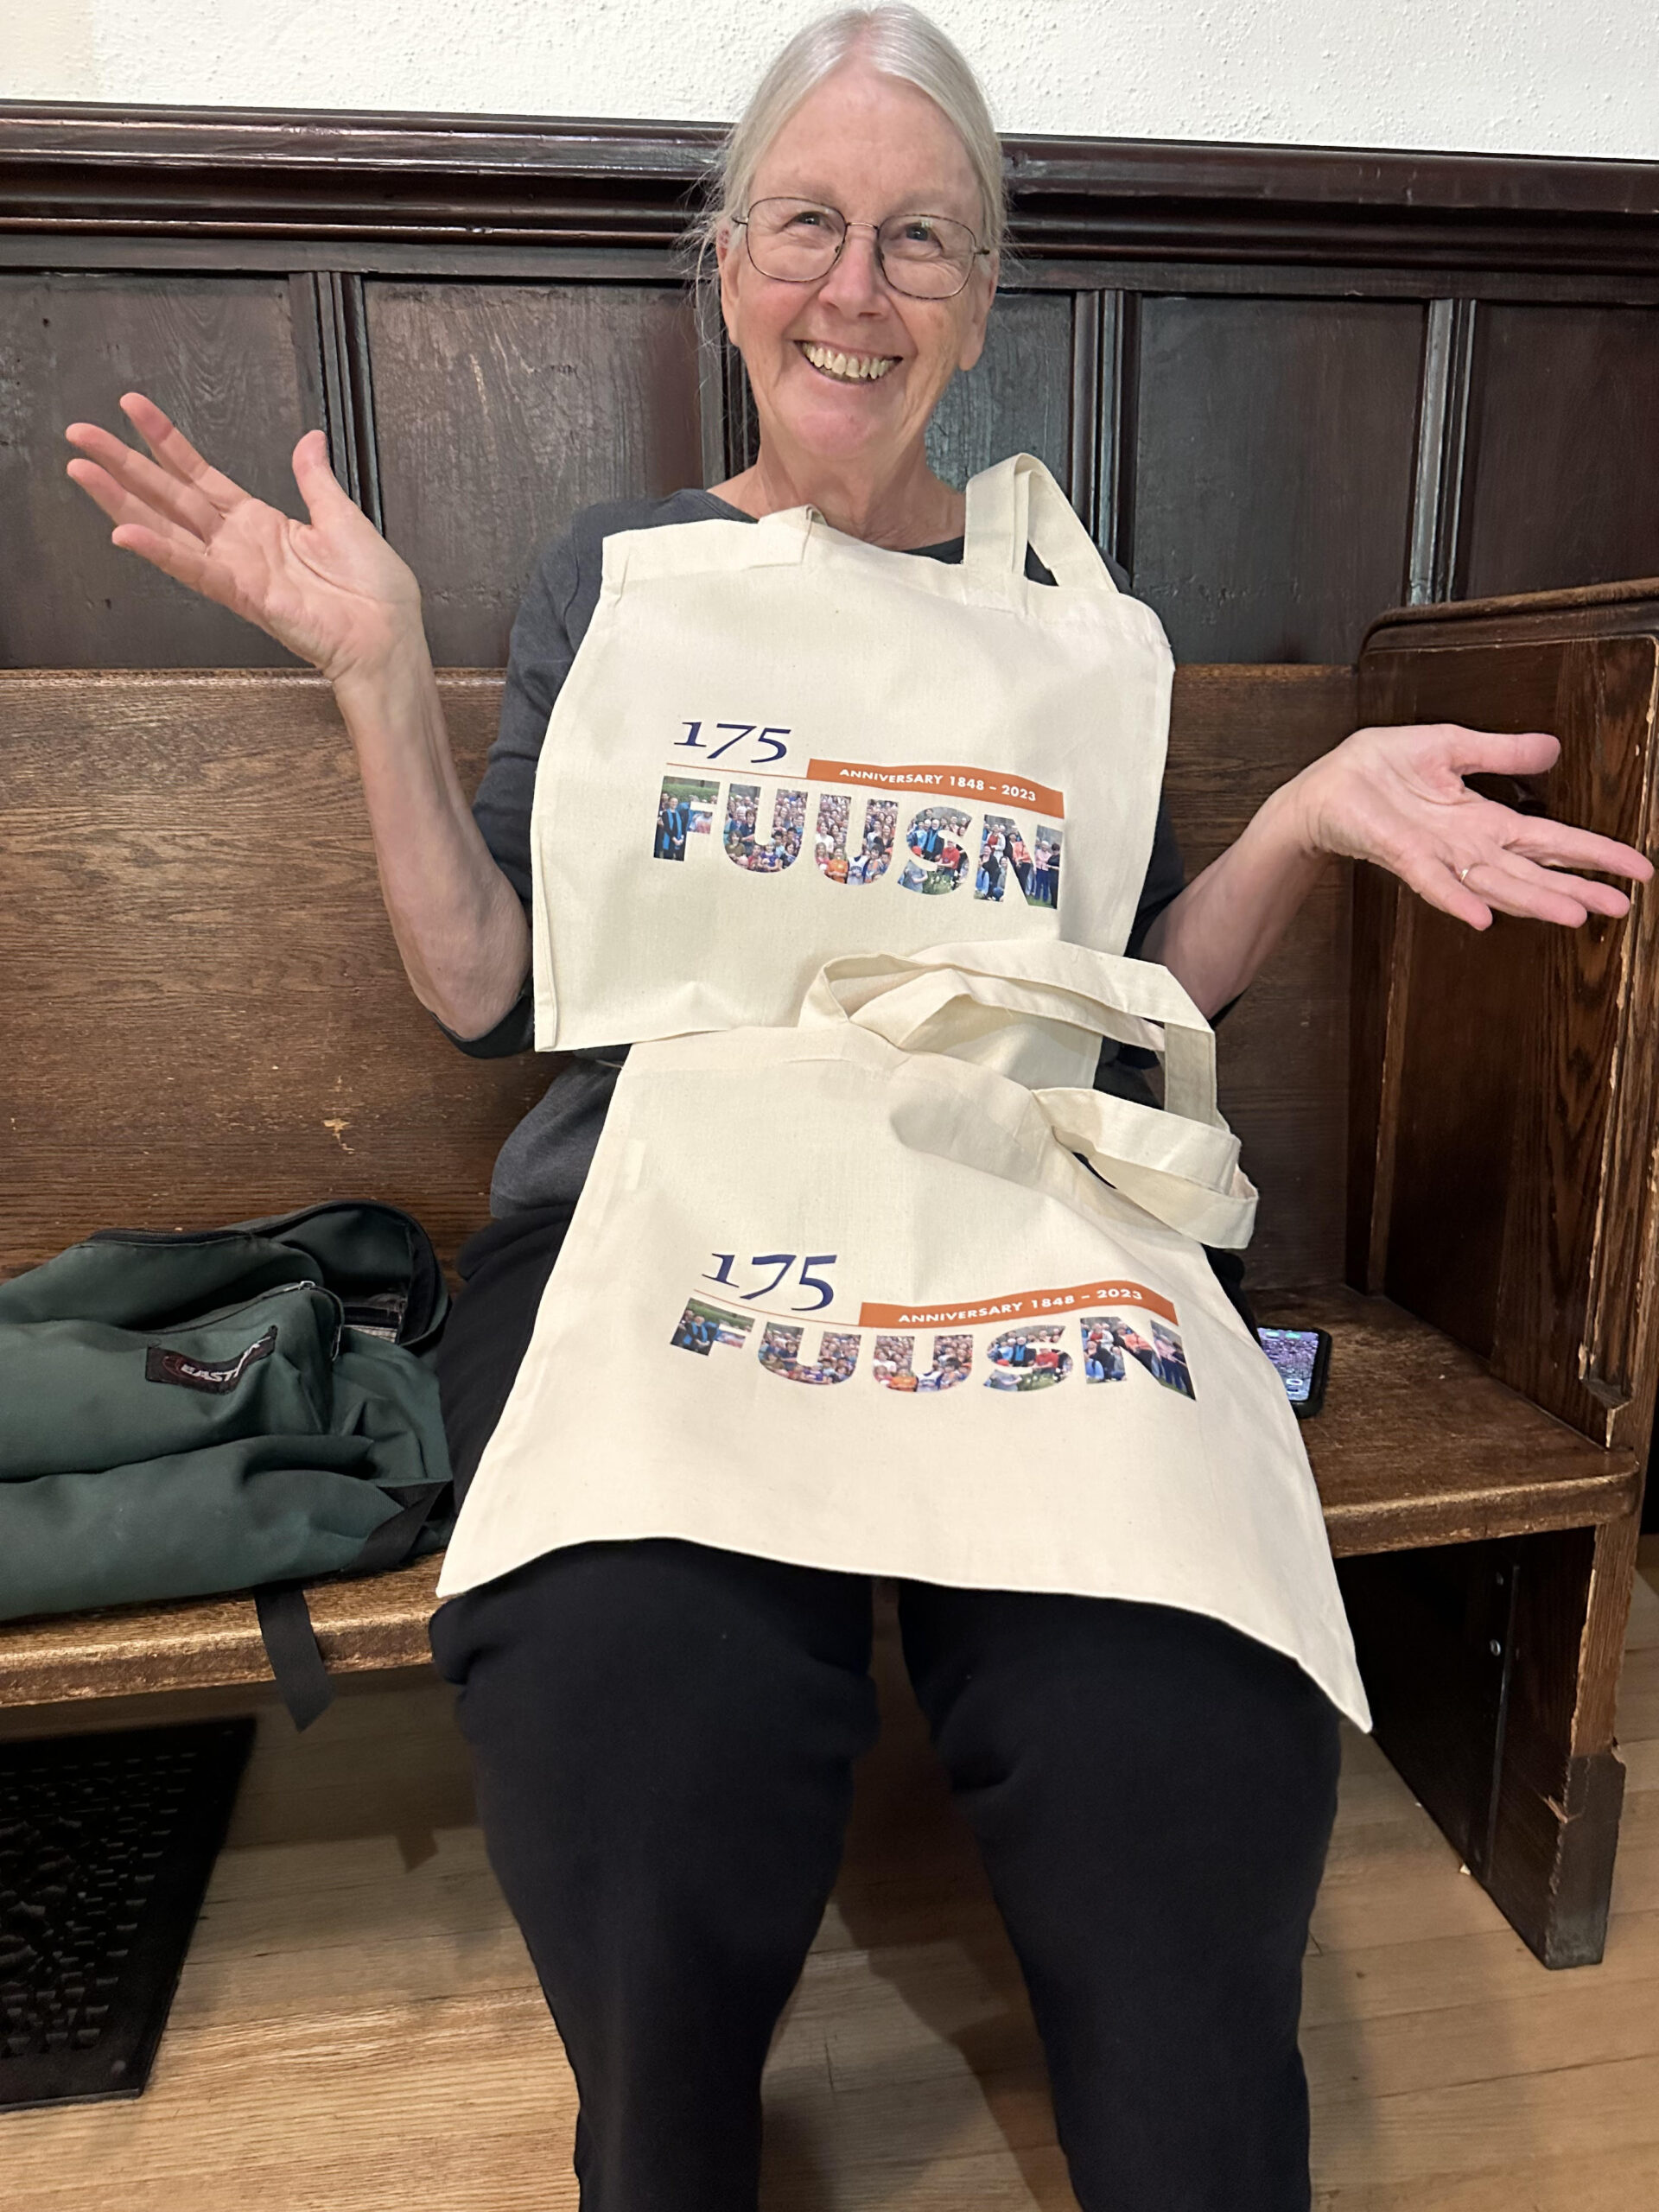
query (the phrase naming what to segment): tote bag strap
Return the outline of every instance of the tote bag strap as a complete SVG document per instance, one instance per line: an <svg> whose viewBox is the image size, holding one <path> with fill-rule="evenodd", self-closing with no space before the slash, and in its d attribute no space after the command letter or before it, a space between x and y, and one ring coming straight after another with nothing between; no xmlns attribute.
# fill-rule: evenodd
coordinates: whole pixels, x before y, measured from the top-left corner
<svg viewBox="0 0 1659 2212"><path fill-rule="evenodd" d="M1045 466L1033 456L1019 454L973 477L967 486L963 566L988 575L1025 577L1027 546L1030 545L1060 586L1116 596L1117 588L1091 538Z"/></svg>
<svg viewBox="0 0 1659 2212"><path fill-rule="evenodd" d="M1238 1166L1239 1142L1230 1131L1090 1090L1046 1090L1033 1095L1058 1141L1083 1158L1112 1187L1159 1220L1206 1245L1239 1250L1251 1241L1258 1195Z"/></svg>
<svg viewBox="0 0 1659 2212"><path fill-rule="evenodd" d="M1014 940L941 946L908 956L881 954L849 956L826 964L808 988L799 1017L804 1027L850 1020L903 1051L944 1053L979 1034L999 1014L1055 1020L1156 1054L1165 1065L1166 1112L1173 1116L1224 1129L1217 1105L1213 1032L1176 978L1165 968L1052 940Z"/></svg>
<svg viewBox="0 0 1659 2212"><path fill-rule="evenodd" d="M880 954L849 956L825 965L810 988L801 1011L803 1026L849 1021L902 1051L947 1055L1000 1016L1058 1021L1155 1052L1165 1065L1165 1106L1161 1110L1091 1090L1049 1088L1031 1094L1058 1141L1088 1161L1107 1182L1155 1217L1201 1242L1231 1249L1249 1243L1257 1195L1238 1166L1239 1146L1217 1107L1213 1032L1176 978L1163 968L1054 941L999 942L935 948L911 957Z"/></svg>

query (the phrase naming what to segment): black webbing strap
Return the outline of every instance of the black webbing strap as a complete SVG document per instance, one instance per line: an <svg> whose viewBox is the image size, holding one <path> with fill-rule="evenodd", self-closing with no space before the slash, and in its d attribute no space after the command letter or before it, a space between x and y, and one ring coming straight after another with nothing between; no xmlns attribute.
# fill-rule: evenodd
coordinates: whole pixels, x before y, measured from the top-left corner
<svg viewBox="0 0 1659 2212"><path fill-rule="evenodd" d="M402 1510L371 1532L347 1572L352 1577L381 1572L405 1562L425 1526L445 1507L452 1485L448 1482L403 1487L389 1493L403 1502Z"/></svg>
<svg viewBox="0 0 1659 2212"><path fill-rule="evenodd" d="M265 1585L254 1592L261 1633L277 1690L297 1732L302 1732L333 1703L334 1690L318 1645L302 1584L293 1582ZM397 1489L391 1494L403 1502L399 1510L370 1533L347 1573L353 1577L383 1572L405 1562L427 1524L449 1508L453 1485L446 1482Z"/></svg>
<svg viewBox="0 0 1659 2212"><path fill-rule="evenodd" d="M278 1692L297 1732L303 1732L333 1701L334 1691L318 1647L302 1586L297 1583L263 1586L253 1592L262 1637Z"/></svg>

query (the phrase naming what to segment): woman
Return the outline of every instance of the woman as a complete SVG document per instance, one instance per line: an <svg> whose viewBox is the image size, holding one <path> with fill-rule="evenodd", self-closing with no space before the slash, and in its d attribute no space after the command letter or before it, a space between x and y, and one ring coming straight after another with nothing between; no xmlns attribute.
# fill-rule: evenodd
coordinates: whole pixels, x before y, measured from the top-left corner
<svg viewBox="0 0 1659 2212"><path fill-rule="evenodd" d="M727 325L746 362L761 431L757 461L728 483L583 515L542 561L518 621L501 736L472 810L449 755L411 574L336 486L314 432L294 455L309 524L294 524L217 474L148 400L122 402L153 459L92 425L73 425L70 472L117 524L113 541L255 621L330 677L359 761L387 909L416 995L466 1049L487 1054L528 1046L530 800L548 715L596 604L601 543L615 530L752 519L810 505L849 537L941 562L961 558L964 498L929 470L923 434L941 393L981 353L1003 226L999 150L978 88L957 51L912 10L892 6L825 19L791 41L732 138L710 226ZM490 1853L563 2033L582 2094L575 2155L588 2212L736 2212L756 2202L761 2066L834 1878L855 1759L874 1732L868 1580L677 1541L569 1545L446 1603L432 1624L439 1665L459 1687ZM1329 1700L1293 1662L1203 1614L1103 1599L907 1584L900 1595L907 1664L1013 1932L1049 2058L1060 2137L1082 2206L1294 2212L1308 2204L1306 2097L1296 2041L1301 1958L1334 1806L1338 1729ZM1208 1014L1245 988L1334 854L1373 860L1473 928L1503 911L1570 925L1627 911L1623 892L1562 869L1648 876L1642 856L1606 840L1510 811L1466 790L1465 772L1537 772L1555 759L1554 740L1433 727L1360 731L1271 797L1234 846L1187 887L1161 820L1128 948L1167 965ZM502 1152L492 1198L497 1221L469 1248L442 1373L457 1475L474 1468L511 1387L616 1077L602 1056L569 1067ZM964 238L958 288L920 296L900 283L918 211ZM758 207L805 205L827 240L816 276L781 273Z"/></svg>

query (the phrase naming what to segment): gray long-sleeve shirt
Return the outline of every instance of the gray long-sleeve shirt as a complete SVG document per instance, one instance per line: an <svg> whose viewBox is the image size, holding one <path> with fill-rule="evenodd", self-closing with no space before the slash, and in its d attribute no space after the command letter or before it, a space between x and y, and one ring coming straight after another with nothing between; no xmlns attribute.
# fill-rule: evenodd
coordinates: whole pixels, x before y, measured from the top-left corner
<svg viewBox="0 0 1659 2212"><path fill-rule="evenodd" d="M601 583L603 540L614 532L712 518L753 519L705 490L687 488L663 498L625 500L585 509L539 556L513 626L499 728L474 804L474 817L493 856L527 905L531 893L531 818L537 768L552 709L595 610ZM492 1211L497 1217L575 1198L591 1164L625 1048L572 1058L556 1072L545 1094L509 1137L498 1160L492 1186ZM1135 955L1154 920L1185 887L1181 857L1160 800L1149 866L1126 950ZM450 1036L461 1050L480 1057L497 1057L532 1049L533 1012L528 977L514 1005L492 1031L474 1039ZM1107 1043L1102 1056L1096 1086L1150 1103L1150 1095L1135 1067L1146 1058ZM959 538L917 550L918 556L959 563L963 542ZM1036 582L1053 582L1033 554L1027 570ZM1121 588L1128 579L1109 561Z"/></svg>

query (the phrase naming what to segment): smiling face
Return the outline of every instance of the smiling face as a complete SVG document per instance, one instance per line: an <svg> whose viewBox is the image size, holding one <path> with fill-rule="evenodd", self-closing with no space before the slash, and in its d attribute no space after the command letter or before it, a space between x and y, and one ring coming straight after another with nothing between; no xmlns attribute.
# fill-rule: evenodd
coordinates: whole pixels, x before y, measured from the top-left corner
<svg viewBox="0 0 1659 2212"><path fill-rule="evenodd" d="M762 447L798 481L810 482L817 470L862 478L872 486L918 467L925 425L952 376L978 360L995 283L995 263L979 259L965 289L948 301L915 299L891 289L876 268L873 231L852 229L836 266L818 282L791 284L765 276L748 258L742 229L726 230L717 240L725 326L745 360L760 421ZM823 82L790 117L760 160L748 200L794 196L837 207L852 224L879 224L893 214L922 213L953 217L983 237L984 213L964 146L940 109L921 91L854 60Z"/></svg>

